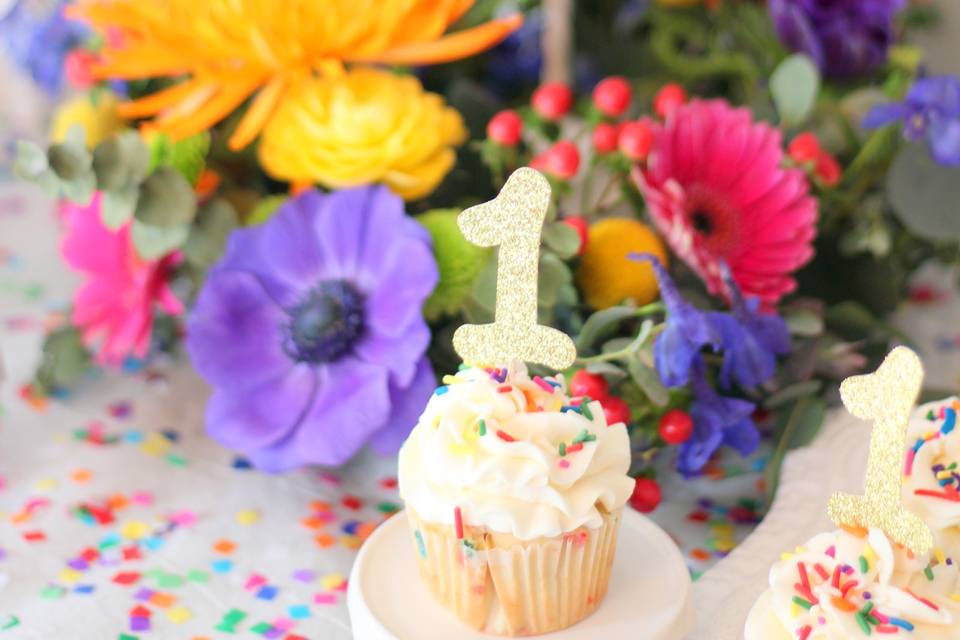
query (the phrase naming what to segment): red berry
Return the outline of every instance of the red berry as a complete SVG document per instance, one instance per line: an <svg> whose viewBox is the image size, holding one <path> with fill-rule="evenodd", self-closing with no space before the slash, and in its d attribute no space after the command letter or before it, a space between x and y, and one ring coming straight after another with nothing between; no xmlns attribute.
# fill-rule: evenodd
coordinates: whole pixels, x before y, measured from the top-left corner
<svg viewBox="0 0 960 640"><path fill-rule="evenodd" d="M574 396L589 396L591 399L606 402L609 392L609 385L606 379L601 375L591 373L585 369L581 369L572 376L569 387L570 393Z"/></svg>
<svg viewBox="0 0 960 640"><path fill-rule="evenodd" d="M663 86L654 97L653 106L655 113L662 118L666 118L675 109L686 102L688 97L686 92L683 87L675 83L670 83Z"/></svg>
<svg viewBox="0 0 960 640"><path fill-rule="evenodd" d="M594 148L597 153L609 153L617 149L619 133L617 126L609 123L599 123L593 131L592 138Z"/></svg>
<svg viewBox="0 0 960 640"><path fill-rule="evenodd" d="M563 180L568 180L576 175L580 161L579 151L574 143L569 141L559 141L530 164L535 168L541 168L552 175Z"/></svg>
<svg viewBox="0 0 960 640"><path fill-rule="evenodd" d="M829 153L823 151L817 156L816 160L814 172L824 185L829 186L834 186L839 182L842 175L842 170L837 160Z"/></svg>
<svg viewBox="0 0 960 640"><path fill-rule="evenodd" d="M791 159L798 164L803 164L816 161L819 156L822 152L820 144L816 136L812 133L808 132L804 132L796 136L790 143L788 147L788 154Z"/></svg>
<svg viewBox="0 0 960 640"><path fill-rule="evenodd" d="M64 61L64 68L66 77L71 86L78 89L87 89L93 86L96 81L93 77L92 70L93 65L97 62L98 58L95 54L85 49L79 48L73 50L68 53Z"/></svg>
<svg viewBox="0 0 960 640"><path fill-rule="evenodd" d="M556 120L561 118L571 110L573 103L573 93L569 86L562 83L553 82L541 85L532 95L531 103L535 111L544 118L548 120Z"/></svg>
<svg viewBox="0 0 960 640"><path fill-rule="evenodd" d="M601 400L607 424L612 425L618 423L628 423L631 419L631 411L629 405L622 399L616 396L609 396Z"/></svg>
<svg viewBox="0 0 960 640"><path fill-rule="evenodd" d="M632 98L632 90L628 81L624 77L615 76L606 78L598 83L593 92L593 103L601 113L609 117L618 117L624 113L630 105Z"/></svg>
<svg viewBox="0 0 960 640"><path fill-rule="evenodd" d="M587 247L589 239L588 223L585 218L577 216L569 216L562 219L564 223L570 226L577 231L580 239L580 244L576 255L582 255L585 251ZM589 394L577 394L580 395L591 395Z"/></svg>
<svg viewBox="0 0 960 640"><path fill-rule="evenodd" d="M503 110L498 113L488 122L487 129L487 136L495 142L502 145L510 147L515 145L520 141L523 128L523 123L521 118L517 112L512 110Z"/></svg>
<svg viewBox="0 0 960 640"><path fill-rule="evenodd" d="M645 159L653 146L654 136L652 129L645 120L624 123L620 128L618 145L621 152L630 160L636 162Z"/></svg>
<svg viewBox="0 0 960 640"><path fill-rule="evenodd" d="M660 487L656 481L650 478L642 477L638 477L635 481L635 485L631 496L629 500L630 505L635 509L643 513L649 513L655 510L659 504L662 496Z"/></svg>
<svg viewBox="0 0 960 640"><path fill-rule="evenodd" d="M662 416L659 422L659 432L662 439L667 443L671 445L677 445L687 441L691 437L693 430L693 421L689 413L680 409L671 409Z"/></svg>

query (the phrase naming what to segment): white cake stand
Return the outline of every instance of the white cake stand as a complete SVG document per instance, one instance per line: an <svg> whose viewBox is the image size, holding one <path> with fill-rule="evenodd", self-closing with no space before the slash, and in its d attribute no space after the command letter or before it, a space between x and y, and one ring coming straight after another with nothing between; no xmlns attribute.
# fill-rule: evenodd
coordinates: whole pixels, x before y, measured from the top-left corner
<svg viewBox="0 0 960 640"><path fill-rule="evenodd" d="M685 637L691 627L691 581L683 557L671 539L654 523L631 509L624 510L615 563L607 596L595 613L571 628L538 637L547 640L638 640L678 640ZM477 632L464 625L437 603L421 583L405 516L401 513L393 517L374 532L361 549L351 572L348 594L348 607L355 640L490 640L495 637Z"/></svg>

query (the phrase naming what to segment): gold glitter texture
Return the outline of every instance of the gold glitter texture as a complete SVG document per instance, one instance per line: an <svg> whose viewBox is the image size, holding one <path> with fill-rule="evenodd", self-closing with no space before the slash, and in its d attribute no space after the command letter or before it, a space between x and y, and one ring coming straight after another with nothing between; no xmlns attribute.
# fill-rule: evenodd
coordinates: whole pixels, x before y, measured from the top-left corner
<svg viewBox="0 0 960 640"><path fill-rule="evenodd" d="M880 528L892 539L919 554L928 552L933 546L933 536L927 525L917 516L903 509L901 501L901 483L907 426L925 374L917 354L905 347L897 347L887 357L875 373L847 378L840 387L841 397L849 412L859 418L873 421L865 484L865 494L861 496L837 493L831 497L828 508L829 515L836 524Z"/></svg>
<svg viewBox="0 0 960 640"><path fill-rule="evenodd" d="M492 201L469 208L460 214L457 221L466 239L481 247L499 246L495 322L483 325L464 325L458 328L453 339L454 349L466 363L505 363L515 360L540 364L559 370L568 368L575 361L576 351L571 338L559 330L537 324L537 292L541 230L549 206L551 189L548 180L537 171L525 167L515 171L509 178L498 196Z"/></svg>

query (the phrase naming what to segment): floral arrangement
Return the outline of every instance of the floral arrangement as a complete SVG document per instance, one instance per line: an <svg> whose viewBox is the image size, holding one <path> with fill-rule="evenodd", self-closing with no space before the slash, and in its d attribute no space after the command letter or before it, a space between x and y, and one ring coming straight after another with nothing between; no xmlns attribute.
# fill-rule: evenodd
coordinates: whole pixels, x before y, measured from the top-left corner
<svg viewBox="0 0 960 640"><path fill-rule="evenodd" d="M812 438L824 415L830 383L873 364L899 336L884 319L906 294L909 275L925 261L960 262L960 220L953 211L960 160L960 79L925 74L921 52L903 43L906 34L936 21L931 5L900 0L769 0L675 0L574 3L449 0L288 2L281 12L258 0L77 0L29 32L57 29L56 64L27 57L53 92L62 73L72 88L55 119L49 146L20 143L16 171L62 201L64 262L84 277L69 314L47 340L33 391L54 394L79 385L92 366L136 368L160 352L185 352L213 390L206 412L208 434L268 471L345 462L365 446L395 452L437 384L437 375L457 368L450 340L457 325L492 319L497 254L466 242L456 224L459 209L491 198L514 168L528 165L548 175L554 194L543 237L539 289L540 320L573 336L581 356L568 374L572 393L601 400L608 420L628 423L635 451L635 507L649 511L661 500L652 462L668 456L685 477L702 475L722 446L748 456L765 435L774 439L770 486L785 451Z"/></svg>

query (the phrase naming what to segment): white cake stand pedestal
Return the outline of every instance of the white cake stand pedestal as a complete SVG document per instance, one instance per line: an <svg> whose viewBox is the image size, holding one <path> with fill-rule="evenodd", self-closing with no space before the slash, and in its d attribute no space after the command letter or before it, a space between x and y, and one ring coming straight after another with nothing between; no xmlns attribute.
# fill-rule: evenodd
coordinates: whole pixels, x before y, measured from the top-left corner
<svg viewBox="0 0 960 640"><path fill-rule="evenodd" d="M615 563L607 596L591 616L570 628L538 637L544 640L678 640L686 637L692 625L691 581L683 557L673 542L655 523L626 507L622 520ZM348 594L348 607L355 640L489 640L496 637L474 631L461 623L434 600L420 580L405 516L401 512L374 531L361 550L351 572Z"/></svg>

